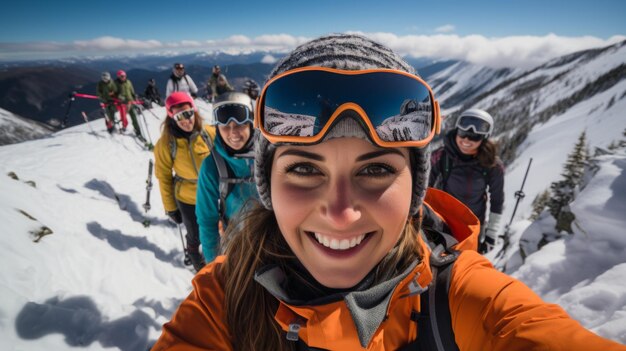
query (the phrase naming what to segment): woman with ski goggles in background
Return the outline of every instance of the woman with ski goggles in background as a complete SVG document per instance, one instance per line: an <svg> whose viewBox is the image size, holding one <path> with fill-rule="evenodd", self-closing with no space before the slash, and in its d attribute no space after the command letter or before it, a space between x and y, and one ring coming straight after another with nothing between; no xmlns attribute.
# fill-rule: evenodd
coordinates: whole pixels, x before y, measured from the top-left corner
<svg viewBox="0 0 626 351"><path fill-rule="evenodd" d="M153 350L414 350L443 350L430 343L438 334L437 345L458 345L459 350L550 350L625 349L586 330L557 306L547 304L523 284L495 270L487 260L475 251L479 222L469 210L446 192L426 190L429 165L428 143L440 128L439 108L430 89L415 73L413 68L391 50L366 38L353 35L329 35L301 45L278 63L261 93L254 120L261 132L255 151L255 179L263 206L246 213L237 225L231 224L226 252L194 277L194 289L164 328ZM428 215L438 218L441 230L451 229L461 253L444 244L429 246L421 223ZM446 321L443 311L447 312L450 334L443 333L437 321ZM433 278L447 269L449 287ZM426 302L442 296L446 302L437 304ZM429 237L446 237L431 230Z"/></svg>
<svg viewBox="0 0 626 351"><path fill-rule="evenodd" d="M477 109L471 109L461 113L457 120L455 128L446 134L444 140L444 146L434 151L431 157L431 171L429 181L430 186L445 191L468 206L481 222L481 231L479 252L486 253L492 250L495 244L503 210L504 196L504 168L503 164L497 155L497 146L489 137L493 130L493 117L485 111ZM489 217L486 219L487 202L489 202Z"/></svg>
<svg viewBox="0 0 626 351"><path fill-rule="evenodd" d="M224 230L228 223L246 204L249 200L258 198L253 176L253 162L254 138L252 101L246 94L238 92L228 92L218 96L213 106L214 121L217 127L217 136L212 147L212 154L202 163L198 184L196 214L198 221L203 254L207 263L212 262L218 253L222 231L219 230L220 224Z"/></svg>
<svg viewBox="0 0 626 351"><path fill-rule="evenodd" d="M197 184L199 171L202 162L211 152L209 145L215 137L215 128L211 126L203 126L201 117L196 108L192 98L187 92L173 92L166 100L167 117L162 125L162 133L154 148L155 160L155 174L159 182L161 195L164 208L170 218L179 225L184 223L186 230L186 253L197 272L204 266L204 261L199 249L200 243L198 226L195 213Z"/></svg>

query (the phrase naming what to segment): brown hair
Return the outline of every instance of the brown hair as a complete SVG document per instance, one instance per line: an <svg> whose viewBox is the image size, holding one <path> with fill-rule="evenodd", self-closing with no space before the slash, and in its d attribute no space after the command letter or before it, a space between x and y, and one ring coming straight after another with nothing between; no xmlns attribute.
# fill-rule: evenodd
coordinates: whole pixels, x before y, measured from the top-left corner
<svg viewBox="0 0 626 351"><path fill-rule="evenodd" d="M478 148L477 157L478 161L481 166L487 168L491 168L496 166L498 148L496 143L491 139L484 139Z"/></svg>
<svg viewBox="0 0 626 351"><path fill-rule="evenodd" d="M280 302L254 280L254 274L260 268L268 264L275 264L287 271L294 271L289 263L295 256L281 234L274 213L258 204L230 224L224 236L229 238L225 251L226 259L219 272L219 277L224 287L225 301L225 322L229 329L234 350L270 350L285 351L293 349L294 344L287 341L281 328L273 318ZM375 268L374 284L379 283L392 273L405 270L412 262L422 257L422 250L417 238L418 226L407 220L407 224L397 244Z"/></svg>

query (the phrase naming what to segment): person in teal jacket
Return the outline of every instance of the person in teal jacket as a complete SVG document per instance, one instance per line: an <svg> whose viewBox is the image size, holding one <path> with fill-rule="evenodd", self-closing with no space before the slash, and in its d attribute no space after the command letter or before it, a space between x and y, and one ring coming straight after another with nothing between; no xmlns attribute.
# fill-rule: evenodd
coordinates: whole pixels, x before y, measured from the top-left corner
<svg viewBox="0 0 626 351"><path fill-rule="evenodd" d="M218 253L220 242L226 240L222 236L228 222L242 210L250 200L258 198L253 176L253 157L255 134L252 124L253 120L252 101L246 94L238 92L229 92L219 96L214 105L214 121L218 127L211 155L203 161L198 180L196 214L199 227L202 250L206 263L212 262Z"/></svg>

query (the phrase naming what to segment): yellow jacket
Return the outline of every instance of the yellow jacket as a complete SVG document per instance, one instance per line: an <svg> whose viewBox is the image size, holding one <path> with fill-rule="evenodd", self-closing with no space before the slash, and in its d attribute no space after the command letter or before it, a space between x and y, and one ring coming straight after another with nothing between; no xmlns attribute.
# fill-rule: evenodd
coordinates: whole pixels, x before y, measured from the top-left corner
<svg viewBox="0 0 626 351"><path fill-rule="evenodd" d="M195 205L196 199L197 180L202 161L210 154L209 146L204 142L199 133L193 133L189 141L184 138L174 138L176 145L176 150L175 159L172 161L169 138L160 137L154 149L155 161L155 175L159 182L161 195L164 207L166 211L173 211L177 209L176 200L186 204ZM204 125L203 128L207 133L212 142L215 138L216 132L214 126Z"/></svg>

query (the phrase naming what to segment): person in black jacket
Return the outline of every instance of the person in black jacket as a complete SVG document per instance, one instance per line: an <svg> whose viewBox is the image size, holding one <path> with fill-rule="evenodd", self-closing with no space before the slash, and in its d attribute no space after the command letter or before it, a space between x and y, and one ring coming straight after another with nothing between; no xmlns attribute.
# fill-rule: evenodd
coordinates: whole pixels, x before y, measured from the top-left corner
<svg viewBox="0 0 626 351"><path fill-rule="evenodd" d="M160 94L156 85L155 79L151 78L148 82L148 84L145 90L144 95L145 99L150 103L153 102L163 107L163 103Z"/></svg>
<svg viewBox="0 0 626 351"><path fill-rule="evenodd" d="M431 171L429 181L429 186L446 191L465 204L477 216L481 223L480 252L486 253L492 250L495 243L503 209L504 197L504 165L497 155L497 146L489 137L493 130L493 117L485 111L477 109L470 109L462 113L456 122L456 128L445 135L444 146L434 151L431 156ZM489 202L489 217L486 219L487 202Z"/></svg>

